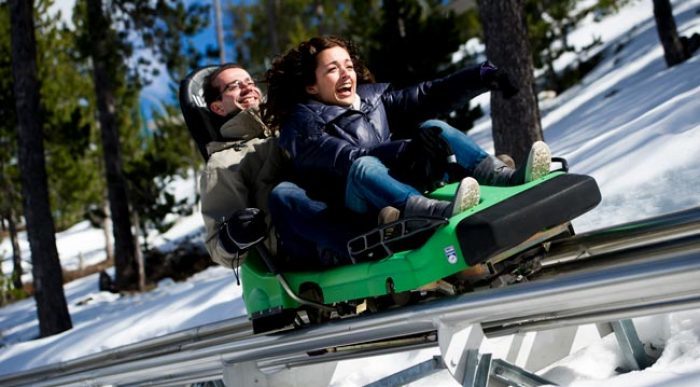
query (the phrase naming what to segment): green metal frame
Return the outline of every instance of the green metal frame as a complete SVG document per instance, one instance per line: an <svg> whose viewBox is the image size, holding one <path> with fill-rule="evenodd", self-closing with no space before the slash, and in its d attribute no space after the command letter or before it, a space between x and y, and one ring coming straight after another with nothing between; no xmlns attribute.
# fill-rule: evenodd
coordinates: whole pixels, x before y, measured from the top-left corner
<svg viewBox="0 0 700 387"><path fill-rule="evenodd" d="M563 172L554 172L536 181L521 185L508 187L481 186L481 199L478 205L450 219L448 224L439 227L424 245L414 250L400 252L380 260L339 267L321 271L285 272L284 276L292 289L297 293L305 283L316 284L322 291L324 303L329 304L337 302L387 295L387 279L392 279L395 292L413 290L469 268L455 232L455 227L464 219L539 184L563 174ZM289 297L273 274L269 273L256 253L251 251L240 270L243 287L243 297L249 316L273 309L297 309L300 305ZM457 183L442 187L429 195L438 199L451 200L456 190Z"/></svg>

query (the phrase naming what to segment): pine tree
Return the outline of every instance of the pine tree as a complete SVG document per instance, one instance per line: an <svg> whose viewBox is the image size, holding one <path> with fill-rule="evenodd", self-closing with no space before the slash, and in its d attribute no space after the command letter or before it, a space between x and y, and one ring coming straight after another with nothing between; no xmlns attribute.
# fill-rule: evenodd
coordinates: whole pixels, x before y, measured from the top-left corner
<svg viewBox="0 0 700 387"><path fill-rule="evenodd" d="M38 66L39 76L42 80L42 110L44 114L44 129L47 151L47 169L50 186L50 196L57 229L62 230L84 219L88 208L98 206L102 203L106 185L102 177L100 168L95 168L101 157L98 133L95 123L94 90L87 61L81 56L76 43L77 35L74 29L63 28L61 16L47 11L52 1L41 0L38 5L41 35L37 39L39 49Z"/></svg>
<svg viewBox="0 0 700 387"><path fill-rule="evenodd" d="M11 276L13 287L21 290L23 286L21 278L23 274L22 259L19 243L17 224L20 211L15 207L22 202L16 187L20 185L15 181L18 180L16 166L7 165L3 159L0 163L0 183L2 199L0 201L0 218L3 222L7 221L7 229L12 249L12 256L13 270Z"/></svg>
<svg viewBox="0 0 700 387"><path fill-rule="evenodd" d="M61 16L46 10L52 5L52 0L40 0L35 5L38 77L41 81L41 110L50 203L56 229L61 230L82 220L86 208L99 204L104 185L94 164L97 151L93 144L91 127L93 123L89 91L93 85L85 75L85 67L75 55L75 36L73 31L61 27ZM15 102L13 90L10 42L9 17L7 3L0 4L0 88L0 168L2 172L0 203L1 214L8 223L12 241L14 266L13 279L15 287L21 287L21 256L16 235L12 230L22 226L19 222L21 213L20 180L16 157L17 149Z"/></svg>
<svg viewBox="0 0 700 387"><path fill-rule="evenodd" d="M497 0L493 1L479 0L478 4L484 32L487 57L510 74L520 93L506 101L498 91L491 94L492 127L496 154L510 154L518 163L524 161L533 142L543 138L540 120L540 114L534 88L533 62L523 8L523 2L519 0Z"/></svg>
<svg viewBox="0 0 700 387"><path fill-rule="evenodd" d="M242 4L232 5L229 9L229 19L232 25L231 36L235 45L234 60L245 67L253 74L261 74L268 68L274 56L281 54L301 42L315 36L326 34L341 34L347 22L348 1L336 0L265 0L246 5Z"/></svg>
<svg viewBox="0 0 700 387"><path fill-rule="evenodd" d="M367 44L367 40L372 42L365 51L367 63L377 80L383 82L391 82L396 88L435 78L440 74L453 71L452 55L468 37L458 29L458 18L453 12L446 12L438 0L424 1L412 0L408 1L384 0L382 5L376 25L362 45Z"/></svg>
<svg viewBox="0 0 700 387"><path fill-rule="evenodd" d="M86 15L84 46L92 59L94 85L102 137L102 145L115 243L116 286L120 289L134 289L143 283L143 278L139 278L142 266L138 259L140 253L132 229L132 218L128 182L124 172L125 166L122 148L128 127L119 124L120 119L134 113L132 107L117 93L120 87L128 93L136 92L160 73L155 64L163 62L178 80L190 64L181 53L187 49L183 42L185 36L193 36L205 22L207 8L195 4L185 8L184 1L152 2L116 0L104 4L101 0L86 0L77 4L85 9L81 14ZM142 46L134 47L134 35L140 38ZM141 120L137 118L129 120L133 125ZM151 54L156 60L146 59ZM135 60L136 65L126 66Z"/></svg>
<svg viewBox="0 0 700 387"><path fill-rule="evenodd" d="M34 295L36 300L40 334L43 338L72 328L72 323L68 311L62 284L62 273L57 251L54 230L54 225L50 210L40 113L40 90L37 78L36 53L36 43L33 18L33 0L11 0L9 3L11 15L12 35L12 57L14 81L14 88L18 119L19 161L22 177L22 190L24 198L24 213L26 218L28 237L32 254L34 286Z"/></svg>
<svg viewBox="0 0 700 387"><path fill-rule="evenodd" d="M110 68L116 59L112 49L115 45L115 38L111 28L111 20L104 14L102 0L87 1L87 29L90 36L89 41L89 49L93 63L93 79L98 109L98 116L102 137L102 142L109 201L112 217L115 242L115 253L116 285L120 290L132 289L139 284L134 238L131 227L129 204L127 193L126 182L123 172L122 160L116 114L115 93L115 83L113 79L114 69Z"/></svg>
<svg viewBox="0 0 700 387"><path fill-rule="evenodd" d="M21 184L16 158L17 150L15 101L13 92L10 32L10 24L8 7L5 3L0 5L0 191L0 219L7 223L7 229L11 243L13 268L12 277L13 286L17 289L22 288L21 278L23 271L17 233L17 222L22 210L19 188Z"/></svg>

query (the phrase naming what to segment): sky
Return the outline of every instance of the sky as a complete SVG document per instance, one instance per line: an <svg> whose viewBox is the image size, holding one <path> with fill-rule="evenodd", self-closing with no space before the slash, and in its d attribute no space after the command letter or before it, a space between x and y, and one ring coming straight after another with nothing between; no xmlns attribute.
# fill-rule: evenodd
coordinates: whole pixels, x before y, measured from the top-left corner
<svg viewBox="0 0 700 387"><path fill-rule="evenodd" d="M555 98L540 102L544 135L554 154L568 159L571 172L592 175L599 184L603 199L599 206L573 222L578 233L700 206L700 195L697 190L700 172L700 54L673 68L666 68L654 25L650 0L631 1L619 14L597 23L589 20L571 35L572 42L582 45L598 35L605 43L605 58L582 82ZM151 292L121 296L98 291L96 275L66 283L65 290L74 328L58 335L39 340L35 305L31 298L0 309L0 375L82 357L99 351L246 314L232 271L214 266L183 282L164 280ZM619 374L615 370L623 360L612 336L600 339L594 326L586 325L579 327L569 356L539 370L532 370L559 384L578 387L682 386L700 385L700 309L633 319L641 340L662 350L655 365L641 371ZM330 385L347 387L363 385L439 354L435 348L339 362ZM103 234L81 223L57 236L63 266L79 265L81 255L84 261L102 259ZM178 220L175 226L163 235L152 235L151 242L169 250L183 239L201 240L202 219L196 214ZM679 33L686 35L700 31L700 0L673 1ZM469 133L486 149L493 150L489 119L484 119ZM416 386L457 386L446 370L411 385ZM508 336L488 341L495 357L504 358L516 338ZM172 186L173 192L183 197L193 194L194 181L184 179ZM529 357L525 347L517 356L516 364L523 366ZM29 256L28 245L24 237L21 242L24 257ZM9 242L4 240L0 248L8 258ZM488 103L488 95L475 99L479 103ZM527 333L523 340L532 343L534 334Z"/></svg>

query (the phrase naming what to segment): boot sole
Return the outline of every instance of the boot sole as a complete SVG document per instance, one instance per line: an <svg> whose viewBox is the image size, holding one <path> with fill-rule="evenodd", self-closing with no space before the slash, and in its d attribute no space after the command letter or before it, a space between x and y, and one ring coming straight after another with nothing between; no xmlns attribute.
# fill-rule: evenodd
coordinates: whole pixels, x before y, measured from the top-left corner
<svg viewBox="0 0 700 387"><path fill-rule="evenodd" d="M454 198L452 216L456 215L466 210L475 206L479 203L480 195L479 183L473 177L466 177L461 181Z"/></svg>
<svg viewBox="0 0 700 387"><path fill-rule="evenodd" d="M392 223L399 220L401 213L397 208L390 206L382 208L378 215L378 225L381 226ZM393 238L396 232L395 227L391 226L383 229L383 239L385 240Z"/></svg>
<svg viewBox="0 0 700 387"><path fill-rule="evenodd" d="M526 166L525 183L542 178L549 173L551 162L551 152L547 144L541 141L537 141L533 144L528 157Z"/></svg>
<svg viewBox="0 0 700 387"><path fill-rule="evenodd" d="M382 208L378 215L378 225L383 225L391 223L397 221L400 217L400 212L397 208L390 206Z"/></svg>

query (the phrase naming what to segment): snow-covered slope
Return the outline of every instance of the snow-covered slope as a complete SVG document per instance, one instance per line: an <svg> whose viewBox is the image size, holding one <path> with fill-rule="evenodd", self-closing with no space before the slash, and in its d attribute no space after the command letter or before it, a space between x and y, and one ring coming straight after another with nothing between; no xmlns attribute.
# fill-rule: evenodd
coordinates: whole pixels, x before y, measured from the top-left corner
<svg viewBox="0 0 700 387"><path fill-rule="evenodd" d="M651 1L639 0L630 3L618 14L600 23L590 21L572 35L572 40L583 46L595 36L601 36L607 47L607 57L580 84L554 99L542 104L544 134L554 153L569 160L572 172L590 174L596 178L604 195L601 205L575 222L578 232L688 208L700 205L700 88L700 55L672 69L666 69L654 25ZM52 337L32 341L38 334L35 306L30 299L0 309L0 375L84 356L102 350L244 314L244 307L232 273L222 268L212 268L182 283L163 280L155 290L144 294L119 297L97 291L97 278L92 276L66 284L66 291L74 329ZM600 340L593 326L580 328L574 344L578 351L547 370L545 376L564 385L599 386L700 385L700 311L634 319L643 340L665 350L656 364L643 371L617 375L614 370L622 361L611 337ZM425 350L339 363L333 381L334 386L359 386L431 357L436 350ZM84 225L77 226L58 236L63 262L75 262L79 253L99 259L102 235ZM700 31L700 0L673 1L678 29L683 34ZM199 232L202 226L198 215L180 220L164 241ZM485 148L492 148L489 122L484 120L471 133ZM457 385L443 372L414 385ZM513 337L496 339L491 343L496 356L506 350ZM8 253L8 244L1 247Z"/></svg>

